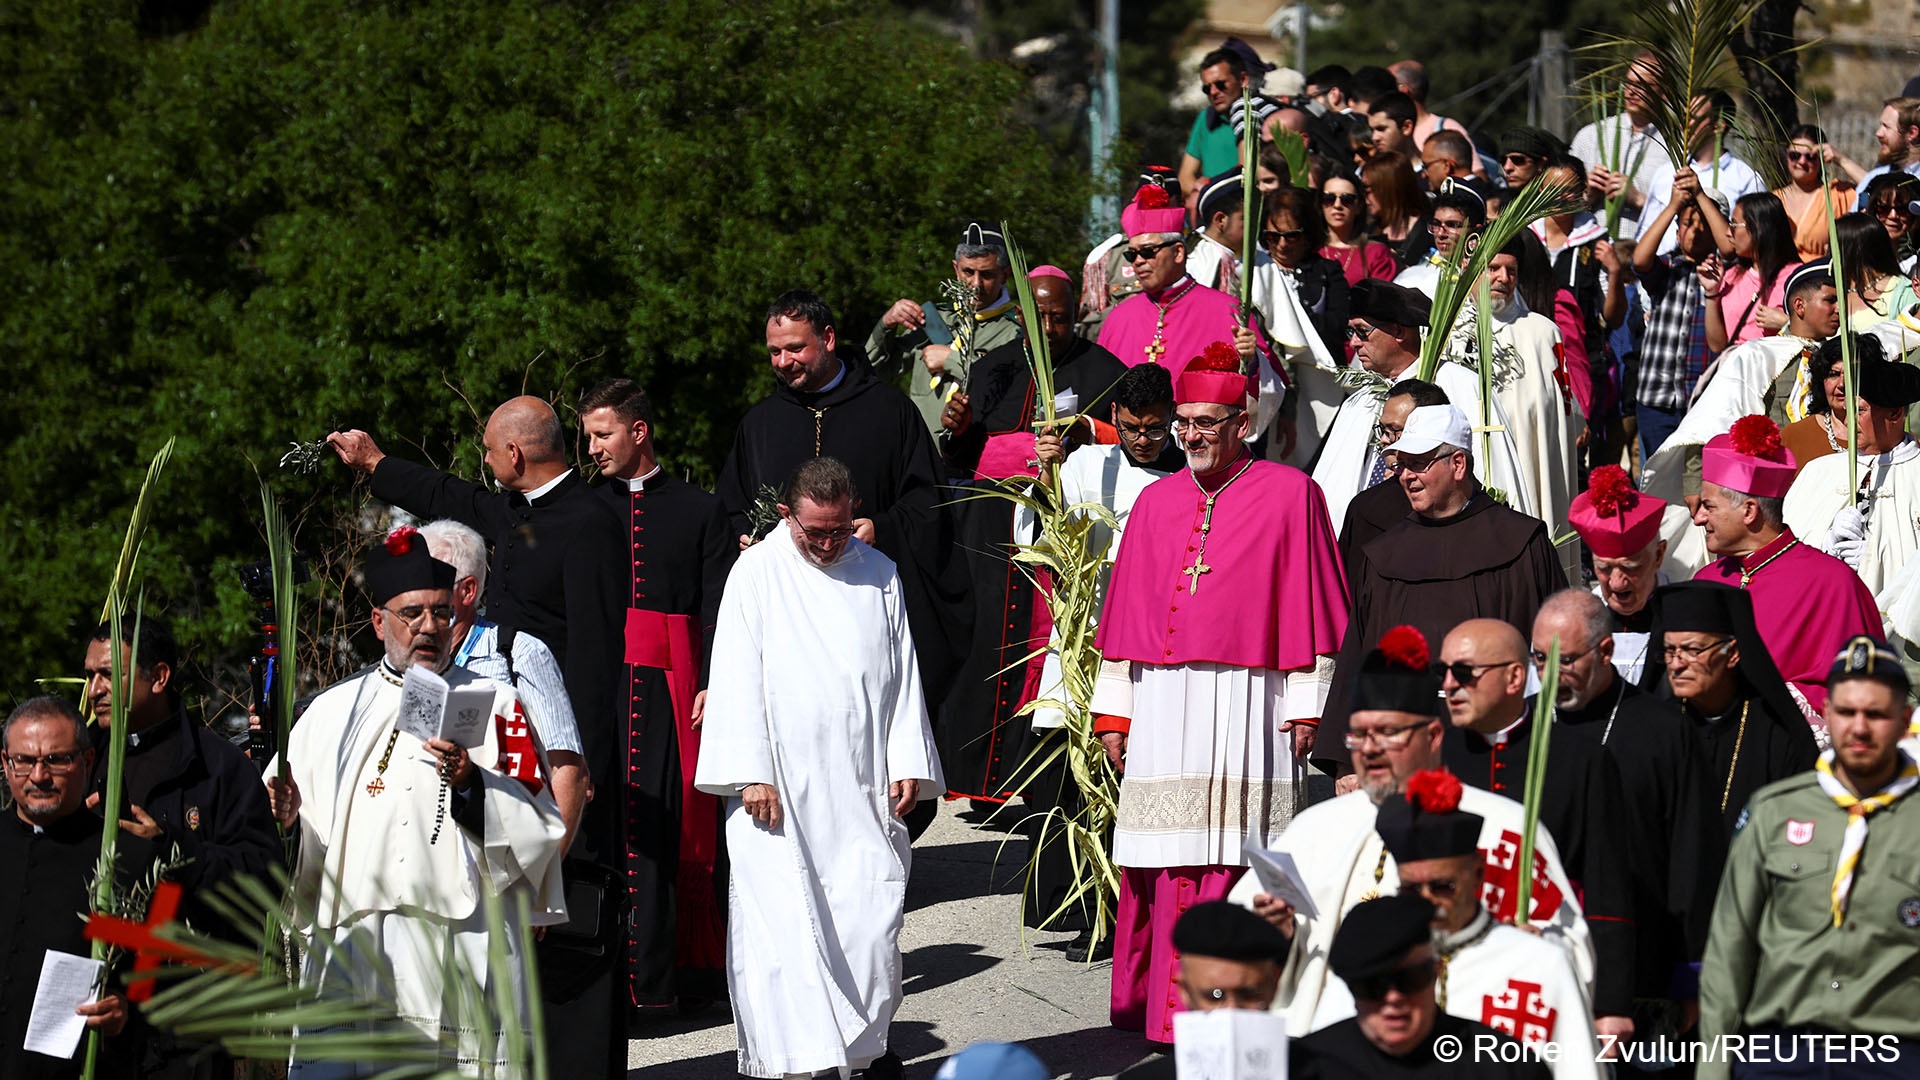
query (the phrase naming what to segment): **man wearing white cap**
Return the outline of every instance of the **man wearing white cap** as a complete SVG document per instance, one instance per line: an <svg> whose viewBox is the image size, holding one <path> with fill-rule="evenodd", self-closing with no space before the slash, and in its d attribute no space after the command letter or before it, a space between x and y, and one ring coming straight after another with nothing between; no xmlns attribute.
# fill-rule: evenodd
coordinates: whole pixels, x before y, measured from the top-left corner
<svg viewBox="0 0 1920 1080"><path fill-rule="evenodd" d="M1466 417L1455 405L1414 408L1392 453L1414 514L1362 547L1351 619L1336 668L1323 734L1316 741L1315 760L1345 768L1346 703L1367 647L1388 627L1411 624L1434 642L1464 620L1483 616L1530 628L1541 602L1565 586L1565 578L1544 524L1490 499L1473 475L1473 435Z"/></svg>

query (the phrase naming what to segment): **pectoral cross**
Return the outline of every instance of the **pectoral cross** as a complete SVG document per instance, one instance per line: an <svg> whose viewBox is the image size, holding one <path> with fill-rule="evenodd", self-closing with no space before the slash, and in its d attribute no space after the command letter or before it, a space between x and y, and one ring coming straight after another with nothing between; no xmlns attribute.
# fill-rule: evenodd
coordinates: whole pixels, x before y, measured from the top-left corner
<svg viewBox="0 0 1920 1080"><path fill-rule="evenodd" d="M1197 585L1199 576L1210 572L1212 568L1201 561L1201 556L1197 555L1195 563L1181 571L1182 575L1190 577L1189 595L1197 594Z"/></svg>
<svg viewBox="0 0 1920 1080"><path fill-rule="evenodd" d="M1151 363L1160 363L1166 352L1166 347L1164 342L1157 333L1154 339L1144 350L1146 360Z"/></svg>
<svg viewBox="0 0 1920 1080"><path fill-rule="evenodd" d="M377 797L384 789L384 783L383 778L376 776L376 778L365 785L365 789L370 797Z"/></svg>

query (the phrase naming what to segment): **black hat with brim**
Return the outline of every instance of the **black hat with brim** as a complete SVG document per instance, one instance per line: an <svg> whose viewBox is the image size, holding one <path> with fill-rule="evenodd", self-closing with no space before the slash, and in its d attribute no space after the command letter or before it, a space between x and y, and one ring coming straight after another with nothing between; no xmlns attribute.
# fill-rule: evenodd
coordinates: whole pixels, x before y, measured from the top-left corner
<svg viewBox="0 0 1920 1080"><path fill-rule="evenodd" d="M1347 913L1335 935L1328 957L1328 963L1337 976L1348 982L1393 972L1401 967L1409 951L1432 940L1433 905L1415 894L1397 894L1363 902Z"/></svg>
<svg viewBox="0 0 1920 1080"><path fill-rule="evenodd" d="M1291 944L1282 933L1265 919L1238 905L1227 901L1212 901L1195 905L1179 917L1173 928L1172 942L1178 953L1243 962L1285 961Z"/></svg>

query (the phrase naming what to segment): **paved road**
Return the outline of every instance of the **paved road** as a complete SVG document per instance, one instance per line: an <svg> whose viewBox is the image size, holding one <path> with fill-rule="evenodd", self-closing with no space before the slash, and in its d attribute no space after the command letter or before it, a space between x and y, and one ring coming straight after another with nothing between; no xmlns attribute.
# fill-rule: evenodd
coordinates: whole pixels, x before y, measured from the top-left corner
<svg viewBox="0 0 1920 1080"><path fill-rule="evenodd" d="M979 1040L1020 1041L1036 1052L1059 1079L1088 1080L1108 1077L1151 1052L1141 1036L1116 1032L1107 1024L1110 963L1087 966L1065 960L1066 933L1028 933L1023 943L1019 919L1019 874L1028 846L996 820L954 811L966 803L948 803L916 846L902 940L906 998L892 1026L891 1045L908 1063L908 1080L930 1080L944 1058ZM717 1006L702 1014L659 1025L654 1035L630 1043L628 1080L732 1080L736 1076L735 1035L729 1011Z"/></svg>

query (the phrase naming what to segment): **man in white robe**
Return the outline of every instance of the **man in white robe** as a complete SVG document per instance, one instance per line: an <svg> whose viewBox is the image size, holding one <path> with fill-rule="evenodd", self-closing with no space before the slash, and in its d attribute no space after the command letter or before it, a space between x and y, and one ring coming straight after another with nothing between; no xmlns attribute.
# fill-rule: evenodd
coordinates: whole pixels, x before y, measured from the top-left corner
<svg viewBox="0 0 1920 1080"><path fill-rule="evenodd" d="M277 818L299 835L294 887L312 921L299 928L314 938L302 979L334 992L391 1001L396 1013L441 1046L440 1065L474 1074L483 1062L498 1076L530 1076L531 1062L510 1060L505 1025L530 1030L531 1018L525 976L533 958L522 951L517 899L525 896L535 927L566 921L560 864L565 825L552 796L546 765L513 687L481 679L451 665L453 567L431 557L417 530L402 526L369 556L365 578L385 656L375 668L323 691L290 732L286 760L290 781L279 780L277 759L267 770L269 794ZM480 742L470 749L442 739L424 741L399 727L404 673L415 666L440 674L449 684L493 687L492 715L480 722ZM386 1064L302 1062L297 1045L290 1075L303 1080L377 1074ZM501 979L518 1015L486 1017L496 1043L479 1046L472 1006L492 1008ZM502 934L490 931L494 900Z"/></svg>
<svg viewBox="0 0 1920 1080"><path fill-rule="evenodd" d="M1312 919L1268 893L1254 875L1241 880L1228 897L1269 919L1294 942L1274 1009L1285 1013L1291 1032L1313 1032L1354 1015L1354 1002L1346 985L1331 975L1327 957L1345 915L1362 902L1398 890L1397 865L1376 830L1379 803L1404 788L1414 774L1439 767L1446 724L1439 679L1432 673L1427 641L1411 627L1396 627L1383 636L1355 685L1347 739L1361 788L1300 813L1272 849L1290 854L1318 912ZM1565 874L1557 847L1544 826L1537 826L1529 920L1543 937L1563 948L1584 989L1590 989L1595 960L1581 906ZM1487 861L1482 899L1501 921L1510 921L1517 906L1517 861L1525 815L1521 803L1469 786L1461 792L1460 807L1485 819L1477 842Z"/></svg>
<svg viewBox="0 0 1920 1080"><path fill-rule="evenodd" d="M1395 284L1368 279L1352 289L1350 333L1357 341L1356 359L1366 373L1348 377L1357 386L1337 412L1312 475L1325 494L1331 519L1337 526L1345 520L1348 504L1362 491L1388 478L1376 429L1390 386L1417 374L1422 328L1430 316L1430 301L1418 292ZM1531 488L1522 484L1517 455L1501 404L1492 403L1493 425L1502 429L1491 433L1492 455L1483 454L1477 439L1473 452L1474 470L1483 485L1508 493L1510 507L1532 515ZM1432 380L1446 392L1449 400L1471 416L1479 417L1480 382L1473 370L1458 363L1440 363Z"/></svg>
<svg viewBox="0 0 1920 1080"><path fill-rule="evenodd" d="M888 1049L888 1027L903 995L899 946L911 852L903 814L944 790L895 564L854 536L854 483L844 464L818 457L796 469L779 508L786 526L741 554L727 581L715 636L711 682L695 786L726 800L725 828L732 869L728 926L728 983L737 1025L739 1072L752 1077L810 1076L825 1069L887 1080L901 1076L901 1060Z"/></svg>
<svg viewBox="0 0 1920 1080"><path fill-rule="evenodd" d="M1554 524L1564 521L1575 492L1578 453L1577 440L1586 423L1577 398L1566 390L1559 329L1548 315L1531 312L1515 288L1521 242L1517 239L1492 259L1487 272L1496 396L1505 417L1511 435L1526 488L1525 512ZM1457 318L1447 352L1473 366L1480 361L1480 350L1473 346L1478 324L1473 301L1468 301ZM1477 427L1484 423L1481 416L1468 412ZM1522 503L1510 497L1508 505L1520 510Z"/></svg>
<svg viewBox="0 0 1920 1080"><path fill-rule="evenodd" d="M1590 1000L1565 950L1534 934L1494 919L1479 899L1487 863L1477 846L1485 821L1458 807L1463 785L1449 773L1438 770L1413 775L1404 794L1389 795L1381 804L1375 826L1397 864L1400 892L1421 895L1434 904L1434 944L1437 961L1436 996L1440 1008L1457 1017L1485 1024L1537 1049L1551 1043L1558 1049L1547 1061L1556 1080L1596 1080L1603 1075L1597 1057L1599 1050L1596 1040Z"/></svg>
<svg viewBox="0 0 1920 1080"><path fill-rule="evenodd" d="M1920 369L1900 361L1873 360L1860 363L1857 379L1858 489L1851 489L1848 457L1844 452L1816 458L1804 465L1784 499L1785 524L1809 543L1848 564L1873 593L1884 620L1895 610L1906 611L1914 606L1903 601L1916 575L1902 573L1920 550L1920 447L1906 431L1906 408L1920 398ZM1908 642L1920 635L1920 626L1890 627Z"/></svg>

